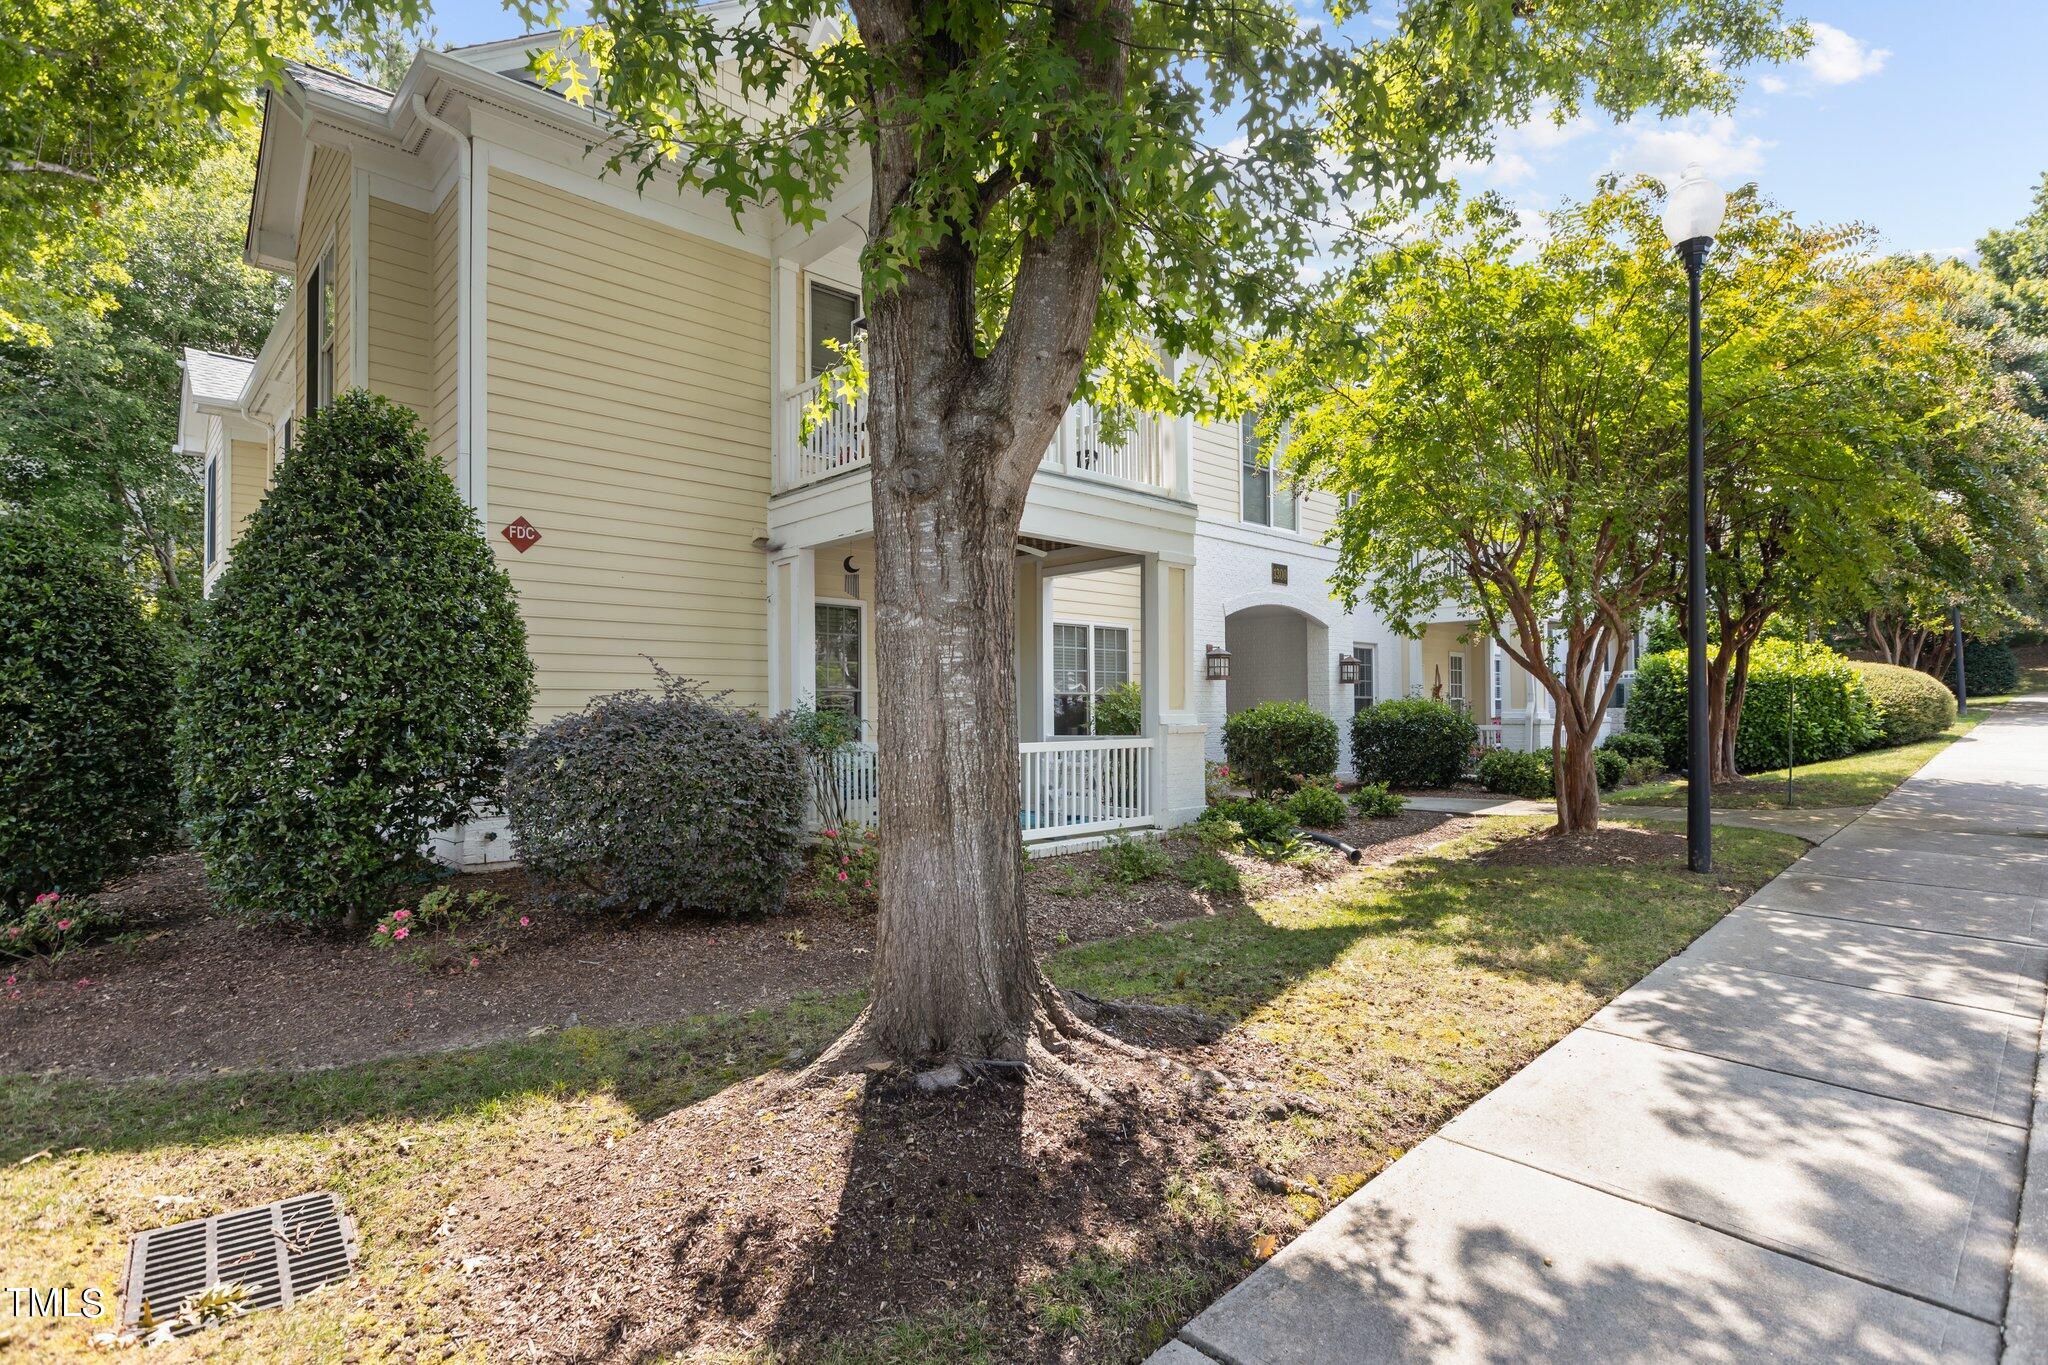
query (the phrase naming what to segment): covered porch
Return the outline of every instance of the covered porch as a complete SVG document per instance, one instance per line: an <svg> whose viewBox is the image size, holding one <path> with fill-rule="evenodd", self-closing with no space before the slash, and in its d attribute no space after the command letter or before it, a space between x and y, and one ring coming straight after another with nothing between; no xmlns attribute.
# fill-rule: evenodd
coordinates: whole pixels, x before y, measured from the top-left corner
<svg viewBox="0 0 2048 1365"><path fill-rule="evenodd" d="M1465 708L1478 726L1481 747L1533 751L1550 748L1555 708L1549 694L1486 633L1483 623L1473 618L1433 620L1420 635L1403 642L1404 695L1440 700ZM1624 729L1623 708L1635 653L1632 647L1622 662L1624 674L1601 728L1601 738Z"/></svg>
<svg viewBox="0 0 2048 1365"><path fill-rule="evenodd" d="M1120 831L1170 828L1198 815L1203 803L1203 729L1190 710L1191 564L1164 555L1025 536L1015 560L1015 670L1019 748L1019 798L1024 841L1037 852ZM875 568L873 538L861 534L777 556L770 569L771 687L774 710L803 705L842 711L857 721L861 738L830 760L848 822L877 823L879 771L888 758L877 746L874 624Z"/></svg>

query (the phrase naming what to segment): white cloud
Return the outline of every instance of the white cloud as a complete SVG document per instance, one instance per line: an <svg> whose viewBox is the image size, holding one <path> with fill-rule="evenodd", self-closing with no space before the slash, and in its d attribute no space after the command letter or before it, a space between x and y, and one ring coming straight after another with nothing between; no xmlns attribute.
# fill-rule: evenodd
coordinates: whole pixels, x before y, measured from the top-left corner
<svg viewBox="0 0 2048 1365"><path fill-rule="evenodd" d="M1639 129L1629 141L1616 149L1610 160L1610 169L1624 174L1643 173L1669 180L1677 176L1689 165L1698 162L1709 176L1724 180L1749 178L1763 166L1764 152L1773 144L1759 137L1742 134L1735 119L1723 116L1704 121L1690 120Z"/></svg>
<svg viewBox="0 0 2048 1365"><path fill-rule="evenodd" d="M1815 80L1824 85L1846 84L1878 73L1892 54L1889 50L1871 47L1840 29L1821 21L1811 21L1809 26L1813 36L1813 45L1801 62Z"/></svg>
<svg viewBox="0 0 2048 1365"><path fill-rule="evenodd" d="M1757 85L1766 94L1781 94L1787 90L1788 84L1783 78L1773 75L1765 75L1758 78Z"/></svg>
<svg viewBox="0 0 2048 1365"><path fill-rule="evenodd" d="M1508 138L1525 147L1540 154L1554 151L1595 130L1596 124L1582 112L1560 123L1556 118L1553 106L1543 105L1535 109L1528 120L1508 130Z"/></svg>

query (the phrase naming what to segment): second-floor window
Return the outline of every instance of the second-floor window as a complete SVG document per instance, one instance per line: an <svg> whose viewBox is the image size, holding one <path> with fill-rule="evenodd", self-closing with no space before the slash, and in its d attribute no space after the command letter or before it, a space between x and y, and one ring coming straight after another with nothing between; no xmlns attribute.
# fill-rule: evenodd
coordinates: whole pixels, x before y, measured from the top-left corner
<svg viewBox="0 0 2048 1365"><path fill-rule="evenodd" d="M310 414L325 407L333 401L335 377L334 257L331 247L321 258L307 282L306 332L305 343L306 367L306 412Z"/></svg>
<svg viewBox="0 0 2048 1365"><path fill-rule="evenodd" d="M852 346L855 330L854 325L860 313L860 302L857 295L813 280L808 290L808 330L810 377L814 378L841 365L844 349Z"/></svg>
<svg viewBox="0 0 2048 1365"><path fill-rule="evenodd" d="M1275 452L1268 450L1258 431L1258 413L1246 413L1240 420L1242 478L1242 520L1248 523L1292 530L1298 529L1297 500L1293 490L1284 483L1275 467Z"/></svg>
<svg viewBox="0 0 2048 1365"><path fill-rule="evenodd" d="M204 567L211 569L218 560L218 535L219 513L218 465L216 460L207 458L204 468L203 527Z"/></svg>
<svg viewBox="0 0 2048 1365"><path fill-rule="evenodd" d="M1059 736L1095 734L1095 711L1098 698L1130 681L1130 631L1124 627L1058 622L1053 627L1054 734Z"/></svg>

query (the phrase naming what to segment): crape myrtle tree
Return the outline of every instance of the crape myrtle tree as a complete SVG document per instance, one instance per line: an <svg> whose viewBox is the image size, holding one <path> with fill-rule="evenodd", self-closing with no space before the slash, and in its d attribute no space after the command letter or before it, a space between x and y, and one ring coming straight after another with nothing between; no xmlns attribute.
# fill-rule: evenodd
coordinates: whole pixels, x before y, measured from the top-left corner
<svg viewBox="0 0 2048 1365"><path fill-rule="evenodd" d="M1752 653L1771 621L1792 608L1806 617L1888 573L1904 542L1893 528L1921 519L1927 497L1910 454L1920 442L1958 425L1957 400L1973 390L1971 351L1944 316L1944 291L1931 271L1909 263L1870 261L1865 253L1873 234L1859 228L1803 227L1750 191L1736 193L1708 264L1705 337L1707 548L1709 738L1713 780L1732 781ZM1683 616L1685 585L1681 562L1674 557L1663 585L1669 602ZM1675 450L1686 438L1681 425L1665 435Z"/></svg>
<svg viewBox="0 0 2048 1365"><path fill-rule="evenodd" d="M1685 397L1683 278L1661 241L1654 186L1608 187L1586 203L1547 214L1535 233L1498 197L1440 206L1411 225L1409 239L1334 278L1312 324L1268 348L1270 423L1287 422L1286 459L1296 473L1345 499L1332 532L1341 556L1332 585L1350 601L1365 595L1400 631L1415 632L1446 599L1463 604L1552 700L1558 833L1594 830L1600 808L1593 749L1619 674L1612 666L1642 612L1658 599L1664 563L1679 550L1683 523L1672 492L1682 486Z"/></svg>
<svg viewBox="0 0 2048 1365"><path fill-rule="evenodd" d="M1613 114L1728 107L1736 66L1795 53L1805 41L1772 0L1420 0L1384 9L1392 29L1370 27L1359 5L1338 5L1333 28L1315 28L1280 0L850 0L770 0L736 9L596 0L561 52L538 63L539 75L576 99L597 90L614 122L596 153L647 189L668 179L813 225L867 180L868 234L863 256L876 550L882 888L873 1000L828 1064L876 1055L917 1063L1009 1061L1075 1081L1073 1039L1105 1043L1048 984L1031 960L1023 916L1012 620L1014 544L1029 482L1077 389L1117 403L1188 408L1218 401L1225 384L1153 358L1228 355L1235 337L1286 321L1292 283L1359 201L1411 201L1435 189L1446 159L1485 156L1495 126L1595 107ZM561 6L526 0L528 21L557 23Z"/></svg>

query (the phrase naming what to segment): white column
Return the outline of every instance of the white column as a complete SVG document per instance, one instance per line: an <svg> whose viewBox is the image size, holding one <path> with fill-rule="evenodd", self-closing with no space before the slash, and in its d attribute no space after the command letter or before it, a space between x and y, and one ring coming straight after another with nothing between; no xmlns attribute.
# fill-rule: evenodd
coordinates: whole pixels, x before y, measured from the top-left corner
<svg viewBox="0 0 2048 1365"><path fill-rule="evenodd" d="M1054 664L1053 635L1053 606L1052 601L1054 576L1047 574L1041 563L1037 585L1039 610L1038 619L1040 670L1038 691L1040 726L1039 733L1047 740L1054 738L1054 689L1052 683L1052 672Z"/></svg>
<svg viewBox="0 0 2048 1365"><path fill-rule="evenodd" d="M1422 675L1423 671L1422 642L1420 638L1404 638L1403 645L1405 684L1403 696L1417 696L1426 695L1426 685Z"/></svg>
<svg viewBox="0 0 2048 1365"><path fill-rule="evenodd" d="M1150 774L1151 813L1157 820L1167 805L1169 775L1167 740L1163 722L1167 668L1167 629L1166 577L1158 554L1143 555L1141 570L1141 625L1140 629L1142 713L1141 733L1153 742L1148 758Z"/></svg>
<svg viewBox="0 0 2048 1365"><path fill-rule="evenodd" d="M798 551L795 559L790 609L790 666L792 705L814 706L816 702L816 647L815 643L816 551L809 549Z"/></svg>
<svg viewBox="0 0 2048 1365"><path fill-rule="evenodd" d="M783 452L795 440L781 395L803 381L804 301L802 295L802 272L795 262L783 257L777 260L770 274L771 460L778 468Z"/></svg>

